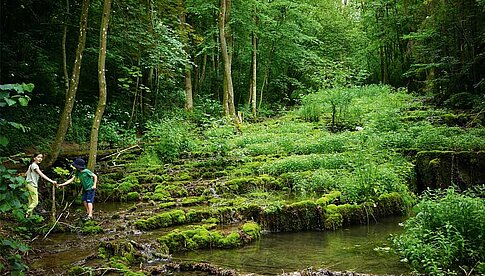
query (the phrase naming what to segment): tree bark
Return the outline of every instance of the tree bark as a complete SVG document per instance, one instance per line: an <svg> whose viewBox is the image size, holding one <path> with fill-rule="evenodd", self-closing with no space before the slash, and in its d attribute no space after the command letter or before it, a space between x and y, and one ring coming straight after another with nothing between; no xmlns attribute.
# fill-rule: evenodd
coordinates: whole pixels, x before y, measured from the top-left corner
<svg viewBox="0 0 485 276"><path fill-rule="evenodd" d="M67 38L67 15L66 15L65 19L66 21L64 25L63 31L62 44L63 67L64 80L65 84L66 92L66 101L67 99L69 88L69 80L67 64L66 42ZM69 13L69 0L67 0L66 3L66 14L70 14Z"/></svg>
<svg viewBox="0 0 485 276"><path fill-rule="evenodd" d="M252 112L253 118L256 118L257 112L257 104L256 106L257 101L256 96L257 98L257 40L256 35L253 31L252 36L252 57L251 70L250 91L250 98L249 96Z"/></svg>
<svg viewBox="0 0 485 276"><path fill-rule="evenodd" d="M79 32L78 44L76 52L76 56L70 81L65 104L55 139L51 147L51 151L46 161L47 165L50 166L55 162L58 157L62 144L64 141L71 119L71 115L75 100L76 93L78 88L83 52L85 47L88 17L89 7L90 0L83 0Z"/></svg>
<svg viewBox="0 0 485 276"><path fill-rule="evenodd" d="M229 20L231 0L220 0L219 27L219 35L220 39L221 51L223 62L224 67L223 74L223 104L224 114L233 118L236 123L239 123L235 110L234 101L234 93L232 80L231 57L228 47L228 37L230 37L230 31L226 32L226 24Z"/></svg>
<svg viewBox="0 0 485 276"><path fill-rule="evenodd" d="M109 23L109 19L111 10L111 4L112 0L104 0L103 16L102 17L100 33L100 45L98 61L98 69L99 91L99 99L93 122L91 131L89 156L87 168L93 171L96 164L98 141L99 128L101 124L101 120L105 109L107 98L106 76L105 71L105 65L107 46L107 35Z"/></svg>
<svg viewBox="0 0 485 276"><path fill-rule="evenodd" d="M184 86L186 98L185 107L186 111L193 111L193 95L191 71L191 65L186 63L184 71ZM185 26L186 22L186 18L184 1L180 0L180 10L181 8L180 16L181 28L182 40L184 44L185 51L187 54L189 61L190 57L189 50L190 52L188 33Z"/></svg>

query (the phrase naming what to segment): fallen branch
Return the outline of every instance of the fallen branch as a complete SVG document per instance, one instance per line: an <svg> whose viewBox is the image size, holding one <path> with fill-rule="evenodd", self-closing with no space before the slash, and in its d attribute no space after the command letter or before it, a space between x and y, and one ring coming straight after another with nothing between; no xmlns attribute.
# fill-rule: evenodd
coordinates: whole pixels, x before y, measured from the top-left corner
<svg viewBox="0 0 485 276"><path fill-rule="evenodd" d="M63 214L61 213L58 217L56 221L55 221L53 225L46 234L43 239L44 241L50 233L55 227L59 221Z"/></svg>
<svg viewBox="0 0 485 276"><path fill-rule="evenodd" d="M138 148L141 149L141 147L137 144L132 146L131 146L120 151L106 156L100 159L100 161L105 160L115 155L116 155L115 159L117 159L122 153L130 150L134 148Z"/></svg>

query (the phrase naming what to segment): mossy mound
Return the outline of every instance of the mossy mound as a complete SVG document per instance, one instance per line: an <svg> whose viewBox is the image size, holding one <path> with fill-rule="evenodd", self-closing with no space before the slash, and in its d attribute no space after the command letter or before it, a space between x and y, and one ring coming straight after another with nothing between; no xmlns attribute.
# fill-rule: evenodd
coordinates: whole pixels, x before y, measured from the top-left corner
<svg viewBox="0 0 485 276"><path fill-rule="evenodd" d="M161 237L159 241L162 245L167 247L170 253L191 250L206 248L234 248L248 243L260 237L261 233L261 228L257 223L251 222L247 222L238 230L227 233L217 230L213 230L214 226L213 224L199 226L195 226L190 229L183 230L175 229L168 234Z"/></svg>

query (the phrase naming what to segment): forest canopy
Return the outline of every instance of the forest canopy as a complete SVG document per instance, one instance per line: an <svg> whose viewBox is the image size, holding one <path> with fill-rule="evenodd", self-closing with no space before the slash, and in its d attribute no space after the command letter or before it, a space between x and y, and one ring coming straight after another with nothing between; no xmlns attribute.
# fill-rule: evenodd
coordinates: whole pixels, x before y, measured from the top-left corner
<svg viewBox="0 0 485 276"><path fill-rule="evenodd" d="M65 130L58 132L56 140L64 140L61 132L67 132L65 139L76 142L87 142L101 87L98 78L98 72L105 72L106 109L100 129L100 140L109 144L117 143L123 133L143 133L149 120L173 116L176 110L190 110L198 120L214 115L229 115L235 119L265 117L300 103L301 97L324 88L348 87L376 83L388 84L425 95L434 103L454 108L481 111L484 105L485 69L484 2L475 0L453 1L366 0L362 1L314 0L293 1L229 0L220 1L180 0L147 1L119 0L110 1L109 24L102 28L105 2L98 0L41 1L37 0L6 1L1 3L0 84L30 83L36 85L27 108L5 107L2 112L4 119L25 124L35 134L36 126L30 123L32 116L45 116L45 125L42 136L54 139L57 125L66 125ZM15 130L10 132L8 155L25 147ZM100 33L103 28L107 33L105 38L104 69L99 69ZM72 114L69 120L76 128L68 128L63 118Z"/></svg>

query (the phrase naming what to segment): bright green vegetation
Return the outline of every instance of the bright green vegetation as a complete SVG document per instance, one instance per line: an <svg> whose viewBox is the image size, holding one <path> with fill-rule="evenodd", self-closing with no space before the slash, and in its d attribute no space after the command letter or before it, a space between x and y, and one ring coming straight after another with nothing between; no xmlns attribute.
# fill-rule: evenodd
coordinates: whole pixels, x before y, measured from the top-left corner
<svg viewBox="0 0 485 276"><path fill-rule="evenodd" d="M481 275L485 273L485 199L458 194L452 189L448 189L442 194L427 194L416 206L417 215L405 222L405 232L400 236L394 238L395 246L412 268L428 275L459 275L463 273L471 273Z"/></svg>
<svg viewBox="0 0 485 276"><path fill-rule="evenodd" d="M446 150L465 151L485 149L483 128L466 129L447 125L453 123L442 118L456 117L451 111L430 109L424 101L402 90L396 90L386 86L368 86L361 88L326 90L304 97L302 106L278 118L241 126L241 134L236 134L233 128L222 121L215 121L206 128L186 127L165 129L152 126L154 132L151 137L166 137L160 144L151 140L138 160L128 166L133 173L123 178L122 183L129 179L138 184L133 187L145 199L159 201L164 212L138 220L135 224L139 229L148 230L213 220L216 224L223 225L240 219L257 221L263 229L272 231L333 230L344 225L366 223L372 218L406 213L416 201L414 181L414 160L406 156L417 152ZM180 228L160 239L170 252L185 250L181 243L192 248L221 247L241 244L234 233L227 236L212 233L208 228L198 226L192 229ZM427 257L428 263L412 261L408 255L420 259L419 250L409 244L418 237L408 239L404 233L401 243L396 243L396 249L406 257L416 271L443 271L437 268L458 269L458 260L446 266L444 259ZM337 107L335 115L329 100L337 93L345 93L347 101ZM190 137L190 143L185 143L184 150L166 141L178 141L176 137ZM306 104L317 105L319 109L310 120ZM471 245L467 249L472 254L483 254L483 247ZM428 215L441 222L435 212L429 212ZM434 201L427 197L422 202L432 205ZM470 268L477 264L478 259L471 259ZM161 166L164 160L178 160ZM431 264L438 269L425 268Z"/></svg>
<svg viewBox="0 0 485 276"><path fill-rule="evenodd" d="M433 109L426 105L426 101L401 89L373 85L363 87L321 91L302 98L303 105L276 118L239 125L239 133L232 124L224 120L214 120L204 126L179 118L150 123L150 127L141 144L143 150L138 154L129 153L115 161L122 165L122 171L115 167L101 175L96 200L134 202L129 220L113 214L109 219L110 224L119 219L128 224L121 227L128 233L157 233L153 239L158 253L164 256L189 250L238 248L259 239L262 232L332 231L352 224L368 224L372 219L407 214L418 201L417 216L408 221L404 235L395 238L396 251L417 271L437 274L459 271L461 266L468 271L482 271L484 244L467 237L483 235L483 200L473 196L462 196L452 193L439 197L419 198L415 184L415 157L426 156L433 165L431 152L478 151L485 149L483 128L460 128L443 119L456 116L452 111ZM143 261L136 243L119 238L101 245L97 255L112 267L129 274L129 267ZM104 235L106 226L89 220L77 230L84 235ZM469 232L460 232L461 219L471 217L476 220ZM439 211L451 198L453 202L445 211ZM88 268L76 267L75 271L88 271ZM345 101L333 99L344 96ZM441 234L432 236L435 230ZM434 221L443 225L430 224Z"/></svg>

